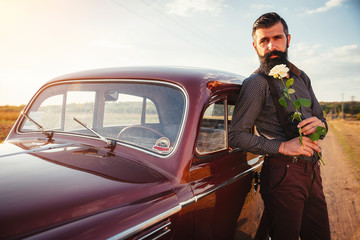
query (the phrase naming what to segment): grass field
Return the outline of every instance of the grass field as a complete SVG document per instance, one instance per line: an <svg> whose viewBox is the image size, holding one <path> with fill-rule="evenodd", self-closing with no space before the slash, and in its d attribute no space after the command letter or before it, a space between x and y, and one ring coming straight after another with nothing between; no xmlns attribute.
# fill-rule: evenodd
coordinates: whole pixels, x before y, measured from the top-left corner
<svg viewBox="0 0 360 240"><path fill-rule="evenodd" d="M22 110L23 110L24 106L25 105L20 105L22 106L0 106L0 142L1 142L5 139L12 127L19 115Z"/></svg>

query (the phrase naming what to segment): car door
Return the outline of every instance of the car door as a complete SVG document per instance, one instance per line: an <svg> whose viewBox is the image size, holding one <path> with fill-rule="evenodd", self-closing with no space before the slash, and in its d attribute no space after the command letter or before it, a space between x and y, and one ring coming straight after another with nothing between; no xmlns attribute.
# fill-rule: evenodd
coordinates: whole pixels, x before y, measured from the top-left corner
<svg viewBox="0 0 360 240"><path fill-rule="evenodd" d="M228 128L235 97L234 95L225 95L213 98L206 107L201 121L196 144L196 152L190 172L190 178L193 191L196 199L195 214L195 239L233 239L235 234L240 231L250 237L255 234L238 229L235 233L238 223L238 219L244 207L245 201L253 203L253 196L249 195L254 193L254 178L259 170L259 156L250 156L245 152L237 149L235 150L229 148L228 139ZM242 221L242 226L251 219L244 218ZM252 208L256 207L257 203Z"/></svg>

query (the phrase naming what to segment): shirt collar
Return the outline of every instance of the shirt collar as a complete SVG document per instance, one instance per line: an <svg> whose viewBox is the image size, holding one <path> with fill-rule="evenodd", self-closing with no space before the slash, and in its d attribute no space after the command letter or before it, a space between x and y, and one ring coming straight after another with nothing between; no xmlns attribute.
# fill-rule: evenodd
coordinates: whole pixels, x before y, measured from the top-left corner
<svg viewBox="0 0 360 240"><path fill-rule="evenodd" d="M289 63L289 68L290 72L291 72L297 76L299 77L301 75L301 71L293 64L290 62Z"/></svg>

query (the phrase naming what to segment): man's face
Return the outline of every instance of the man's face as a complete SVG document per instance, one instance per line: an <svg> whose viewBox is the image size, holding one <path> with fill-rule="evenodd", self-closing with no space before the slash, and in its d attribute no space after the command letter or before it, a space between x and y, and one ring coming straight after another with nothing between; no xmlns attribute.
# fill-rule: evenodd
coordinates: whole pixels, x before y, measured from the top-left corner
<svg viewBox="0 0 360 240"><path fill-rule="evenodd" d="M259 57L260 63L260 70L267 75L273 67L279 64L288 64L287 55L287 49L289 45L290 39L290 35L286 36L284 32L282 23L280 22L269 28L260 28L255 31L254 35L254 39L253 45Z"/></svg>
<svg viewBox="0 0 360 240"><path fill-rule="evenodd" d="M275 50L277 51L286 52L290 42L290 35L286 36L284 32L283 26L281 22L280 22L269 28L260 28L256 30L254 34L253 45L259 57L263 57L267 54ZM278 56L274 55L270 57L272 58L276 58Z"/></svg>

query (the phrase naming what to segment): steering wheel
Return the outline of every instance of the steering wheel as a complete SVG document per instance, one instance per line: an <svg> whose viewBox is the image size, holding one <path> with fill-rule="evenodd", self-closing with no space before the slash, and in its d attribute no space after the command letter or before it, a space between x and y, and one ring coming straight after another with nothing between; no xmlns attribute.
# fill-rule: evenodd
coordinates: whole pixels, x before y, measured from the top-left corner
<svg viewBox="0 0 360 240"><path fill-rule="evenodd" d="M133 126L128 126L122 129L117 136L118 140L122 134L130 129L135 128L144 129L152 132L160 136L161 137L165 137L165 135L156 130L146 126L138 125L131 125Z"/></svg>

